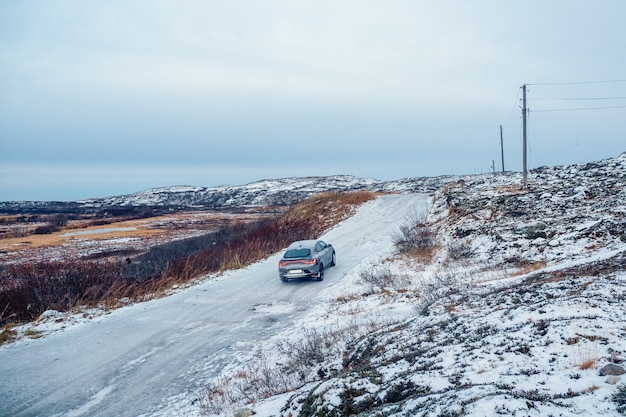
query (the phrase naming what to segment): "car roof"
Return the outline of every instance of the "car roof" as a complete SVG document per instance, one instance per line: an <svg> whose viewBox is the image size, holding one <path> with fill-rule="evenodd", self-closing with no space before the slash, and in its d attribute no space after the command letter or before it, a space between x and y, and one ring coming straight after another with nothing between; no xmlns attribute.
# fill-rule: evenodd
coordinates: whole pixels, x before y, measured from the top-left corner
<svg viewBox="0 0 626 417"><path fill-rule="evenodd" d="M302 247L303 248L307 248L311 249L315 247L316 243L320 240L304 240L300 241L297 241L292 243L287 249L293 249Z"/></svg>

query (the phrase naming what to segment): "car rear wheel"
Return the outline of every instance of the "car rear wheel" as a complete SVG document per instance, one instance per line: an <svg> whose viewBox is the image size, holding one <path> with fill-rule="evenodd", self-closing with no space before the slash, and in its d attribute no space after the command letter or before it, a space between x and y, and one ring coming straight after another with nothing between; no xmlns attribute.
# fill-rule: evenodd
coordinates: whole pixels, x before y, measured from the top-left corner
<svg viewBox="0 0 626 417"><path fill-rule="evenodd" d="M318 271L318 276L316 277L317 281L322 281L324 278L324 265L322 264L320 264L319 273Z"/></svg>

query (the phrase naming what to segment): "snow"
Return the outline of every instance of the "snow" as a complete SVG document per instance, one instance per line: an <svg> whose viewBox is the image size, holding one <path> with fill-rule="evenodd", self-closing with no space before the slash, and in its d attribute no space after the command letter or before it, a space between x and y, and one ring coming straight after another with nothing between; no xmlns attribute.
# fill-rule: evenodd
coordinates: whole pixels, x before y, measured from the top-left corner
<svg viewBox="0 0 626 417"><path fill-rule="evenodd" d="M327 191L342 191L358 189L375 189L383 187L386 183L375 179L357 177L346 175L327 177L311 177L268 179L242 185L225 185L214 187L175 186L156 188L121 196L85 200L80 202L88 206L103 206L117 205L121 206L136 205L142 206L151 205L171 205L192 206L197 205L222 207L262 206L280 204L292 204L307 196Z"/></svg>
<svg viewBox="0 0 626 417"><path fill-rule="evenodd" d="M343 279L364 262L390 252L392 245L391 234L410 208L427 206L427 197L419 195L389 195L365 204L356 215L322 237L333 244L338 254L338 265L327 270L326 278L323 282L281 283L277 274L278 254L245 269L207 278L204 282L179 291L167 297L126 307L99 315L86 312L89 319L76 318L56 323L58 331L40 325L45 336L37 339L26 339L0 347L0 372L9 384L2 383L0 395L3 399L3 415L19 416L34 415L57 415L122 416L151 415L163 409L167 410L172 398L183 396L182 403L187 402L213 378L244 364L251 349L285 329L290 329L299 318L309 320L319 314L319 305L323 305Z"/></svg>
<svg viewBox="0 0 626 417"><path fill-rule="evenodd" d="M428 217L439 230L438 238L444 254L453 244L466 244L472 252L470 258L452 262L443 255L429 263L413 262L402 257L384 256L360 267L363 271L386 265L399 285L373 291L361 282L359 270L345 277L314 315L324 320L300 320L294 327L258 348L266 360L268 356L284 370L293 365L293 356L269 353L282 339L307 341L311 332L345 332L345 346L328 348L322 359L301 372L309 371L298 388L264 400L249 392L247 399L220 404L216 399L204 412L229 416L238 408L250 409L260 416L314 415L315 410L342 415L407 415L614 416L618 414L613 398L620 386L614 377L601 376L598 371L611 360L610 350L626 352L625 271L626 260L624 163L606 162L591 170L582 165L537 174L528 193L514 186L517 176L467 178L458 191L437 192ZM547 232L546 238L531 238L528 228L539 225ZM595 189L595 196L569 185L573 182L586 184L585 190ZM457 207L464 212L459 215L449 207Z"/></svg>
<svg viewBox="0 0 626 417"><path fill-rule="evenodd" d="M137 229L134 227L118 227L116 228L101 228L97 229L87 230L72 232L68 232L61 235L62 237L71 236L85 235L96 234L106 233L119 232L130 231L134 231Z"/></svg>
<svg viewBox="0 0 626 417"><path fill-rule="evenodd" d="M213 276L161 299L106 312L84 312L85 318L50 311L34 328L42 329L43 338L22 340L0 347L0 373L5 383L1 383L2 415L143 416L231 416L247 410L257 416L295 416L325 409L342 415L433 416L618 416L614 395L624 389L622 380L599 375L600 368L626 353L626 178L626 156L587 165L544 168L530 174L530 190L519 189L520 175L464 177L461 182L454 179L431 195L388 194L362 206L355 215L321 236L337 249L338 266L328 269L324 282L280 283L275 270L280 253L247 268ZM392 239L405 220L426 209L429 225L437 230L437 250L431 260L395 254ZM380 287L364 280L368 272L389 277ZM399 182L396 190L405 190L410 180ZM315 349L299 357L313 340Z"/></svg>

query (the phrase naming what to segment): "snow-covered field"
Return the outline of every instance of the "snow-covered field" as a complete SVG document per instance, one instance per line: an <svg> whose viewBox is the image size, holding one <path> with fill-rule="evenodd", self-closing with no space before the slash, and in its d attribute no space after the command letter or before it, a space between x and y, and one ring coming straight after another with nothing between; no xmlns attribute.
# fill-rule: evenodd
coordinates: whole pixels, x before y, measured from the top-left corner
<svg viewBox="0 0 626 417"><path fill-rule="evenodd" d="M338 266L328 270L324 282L282 284L276 277L276 255L240 271L234 271L176 292L166 298L132 306L71 324L68 318L41 321L40 328L52 332L37 340L24 340L0 347L1 415L132 416L321 416L616 416L626 412L626 389L621 375L604 375L609 364L613 374L623 372L626 342L626 154L618 158L575 166L546 168L531 173L528 190L520 190L520 175L463 177L449 183L429 197L409 194L384 196L361 207L357 214L323 236L337 248ZM393 241L403 223L417 224L416 218L425 221L420 227L436 233L435 245L410 256L394 254ZM418 213L429 210L425 219Z"/></svg>

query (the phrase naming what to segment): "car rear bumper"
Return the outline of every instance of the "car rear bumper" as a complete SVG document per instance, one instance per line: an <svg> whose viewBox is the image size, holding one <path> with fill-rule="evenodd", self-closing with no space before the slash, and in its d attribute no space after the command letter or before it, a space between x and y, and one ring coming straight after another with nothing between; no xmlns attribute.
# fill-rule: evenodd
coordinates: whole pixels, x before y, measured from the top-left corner
<svg viewBox="0 0 626 417"><path fill-rule="evenodd" d="M315 266L306 268L279 268L279 274L282 279L299 279L314 278L318 276L319 272L319 268L316 264Z"/></svg>

